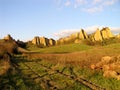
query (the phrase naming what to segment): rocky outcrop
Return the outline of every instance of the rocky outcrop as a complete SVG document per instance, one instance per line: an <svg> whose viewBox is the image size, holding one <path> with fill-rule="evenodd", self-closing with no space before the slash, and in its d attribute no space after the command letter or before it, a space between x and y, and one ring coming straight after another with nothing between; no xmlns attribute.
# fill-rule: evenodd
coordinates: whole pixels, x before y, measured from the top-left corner
<svg viewBox="0 0 120 90"><path fill-rule="evenodd" d="M33 44L43 47L50 46L54 46L56 43L54 39L50 39L43 37L37 37L39 36L35 37L34 38L32 41Z"/></svg>
<svg viewBox="0 0 120 90"><path fill-rule="evenodd" d="M88 37L87 33L82 29L81 30L79 34L79 39L87 39Z"/></svg>
<svg viewBox="0 0 120 90"><path fill-rule="evenodd" d="M49 44L50 46L54 46L56 43L57 42L53 39L49 39Z"/></svg>
<svg viewBox="0 0 120 90"><path fill-rule="evenodd" d="M90 38L92 41L102 41L103 39L101 33L99 29L97 29L96 32L91 35Z"/></svg>
<svg viewBox="0 0 120 90"><path fill-rule="evenodd" d="M106 27L101 30L102 37L103 39L107 39L113 37L114 37L114 36L108 27Z"/></svg>
<svg viewBox="0 0 120 90"><path fill-rule="evenodd" d="M120 38L120 34L119 34L115 36L117 37L115 38Z"/></svg>
<svg viewBox="0 0 120 90"><path fill-rule="evenodd" d="M4 37L4 40L13 40L13 39L9 33L8 35Z"/></svg>
<svg viewBox="0 0 120 90"><path fill-rule="evenodd" d="M102 41L106 39L108 39L112 37L114 37L114 36L108 27L106 27L100 30L98 29L93 33L88 35L82 28L80 31L81 32L74 33L69 36L63 38L59 38L61 39L54 41L56 40L50 39L48 39L44 37L35 37L32 41L33 44L43 46L48 46L59 45L63 44L76 43L84 43L84 40L88 40L93 42L98 41ZM118 37L120 37L120 35L115 36Z"/></svg>
<svg viewBox="0 0 120 90"><path fill-rule="evenodd" d="M87 39L88 37L87 33L82 29L80 30L82 31L75 33L74 33L67 37L59 39L57 42L58 45L61 44L76 43L81 43L81 40Z"/></svg>
<svg viewBox="0 0 120 90"><path fill-rule="evenodd" d="M94 35L94 40L97 41L102 41L103 39L101 33L99 29L98 28Z"/></svg>
<svg viewBox="0 0 120 90"><path fill-rule="evenodd" d="M114 79L120 80L120 73L119 75L120 71L120 55L112 57L109 56L105 56L101 58L101 61L97 62L99 63L93 64L90 66L92 70L93 69L102 70L103 72L103 76L106 77L110 77L108 78L112 77L110 78L116 78Z"/></svg>
<svg viewBox="0 0 120 90"><path fill-rule="evenodd" d="M89 36L89 40L90 38L93 42L96 41L103 41L104 39L108 39L112 37L114 37L114 36L108 27L103 28L101 31L98 29L97 28L96 32L90 35Z"/></svg>

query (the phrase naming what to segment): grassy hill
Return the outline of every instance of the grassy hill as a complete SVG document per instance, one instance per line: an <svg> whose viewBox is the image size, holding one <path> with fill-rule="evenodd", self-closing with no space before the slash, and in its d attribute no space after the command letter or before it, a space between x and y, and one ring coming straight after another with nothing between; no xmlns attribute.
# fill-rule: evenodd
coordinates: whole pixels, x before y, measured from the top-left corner
<svg viewBox="0 0 120 90"><path fill-rule="evenodd" d="M13 55L15 56L11 58L12 61L10 70L5 74L0 76L0 89L5 90L15 90L19 88L21 90L70 90L89 90L94 89L96 85L98 86L96 90L99 90L101 86L102 90L106 87L106 90L119 90L120 88L120 81L113 78L109 78L103 77L103 73L102 70L93 70L89 68L91 64L99 62L103 56L116 56L120 54L120 43L114 43L116 44L112 44L104 46L92 46L81 44L72 44L56 46L44 48L39 48L35 46L30 45L32 46L26 48L32 52L32 53L28 53L22 54L25 56L19 55ZM33 53L35 52L37 52L38 53Z"/></svg>
<svg viewBox="0 0 120 90"><path fill-rule="evenodd" d="M31 46L27 49L34 52L47 53L68 53L72 52L81 51L88 50L93 48L94 47L83 44L69 44L65 45L62 45L50 47L43 48L39 48L34 46Z"/></svg>

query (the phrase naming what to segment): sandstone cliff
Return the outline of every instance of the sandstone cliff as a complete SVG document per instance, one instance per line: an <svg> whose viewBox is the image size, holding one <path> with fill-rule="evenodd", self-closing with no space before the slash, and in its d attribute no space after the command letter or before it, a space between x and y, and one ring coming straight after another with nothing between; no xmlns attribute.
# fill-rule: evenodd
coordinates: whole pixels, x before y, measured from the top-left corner
<svg viewBox="0 0 120 90"><path fill-rule="evenodd" d="M95 33L89 35L89 40L90 38L93 42L96 41L103 41L104 39L108 39L112 37L114 37L114 36L108 27L103 28L101 31L98 29L95 31Z"/></svg>
<svg viewBox="0 0 120 90"><path fill-rule="evenodd" d="M80 43L82 39L83 40L88 38L88 35L87 34L82 28L81 31L76 33L74 33L67 37L59 39L58 41L57 39L57 43L58 45L61 44L74 43Z"/></svg>
<svg viewBox="0 0 120 90"><path fill-rule="evenodd" d="M102 35L99 29L97 29L95 33L91 34L89 38L93 41L102 41L103 40Z"/></svg>
<svg viewBox="0 0 120 90"><path fill-rule="evenodd" d="M35 37L32 41L32 43L36 45L45 46L46 47L47 46L51 46L64 44L75 43L82 43L86 40L89 40L93 42L98 41L102 41L106 39L108 39L112 37L115 37L112 33L108 27L106 27L100 30L98 29L93 33L88 35L82 28L80 31L81 32L74 33L69 36L63 38L59 38L61 39L54 41L56 40L46 38L44 37ZM120 35L115 36L118 37L120 37Z"/></svg>
<svg viewBox="0 0 120 90"><path fill-rule="evenodd" d="M103 39L107 39L113 37L114 37L114 36L108 27L106 27L102 29L101 32Z"/></svg>
<svg viewBox="0 0 120 90"><path fill-rule="evenodd" d="M33 44L43 47L50 46L54 46L56 43L54 39L49 39L45 37L37 37L39 36L35 37L34 38L32 41Z"/></svg>
<svg viewBox="0 0 120 90"><path fill-rule="evenodd" d="M79 34L79 39L87 39L88 37L87 33L82 29L81 30Z"/></svg>
<svg viewBox="0 0 120 90"><path fill-rule="evenodd" d="M117 37L115 38L120 38L120 34L119 34L115 36Z"/></svg>

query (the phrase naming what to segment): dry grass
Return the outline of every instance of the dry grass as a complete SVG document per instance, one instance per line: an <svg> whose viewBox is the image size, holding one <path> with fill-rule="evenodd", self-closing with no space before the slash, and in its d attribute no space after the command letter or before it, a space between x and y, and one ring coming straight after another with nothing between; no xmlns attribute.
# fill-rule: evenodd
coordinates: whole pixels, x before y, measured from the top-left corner
<svg viewBox="0 0 120 90"><path fill-rule="evenodd" d="M7 41L3 40L1 41L0 42L0 53L1 55L7 52L7 53L11 54L11 55L17 51L17 44L16 43L12 41Z"/></svg>
<svg viewBox="0 0 120 90"><path fill-rule="evenodd" d="M6 73L10 67L10 60L0 60L0 76Z"/></svg>
<svg viewBox="0 0 120 90"><path fill-rule="evenodd" d="M67 64L78 65L82 67L88 67L92 64L90 63L96 63L100 60L103 55L104 57L104 54L99 54L99 55L95 53L96 54L93 54L85 52L77 52L75 53L60 54L37 54L33 53L31 54L27 54L28 58L31 59L41 59L46 60L50 62L63 64Z"/></svg>
<svg viewBox="0 0 120 90"><path fill-rule="evenodd" d="M94 49L90 49L82 51L69 53L54 54L50 53L52 54L47 54L37 53L39 52L35 53L32 53L24 54L25 56L27 55L29 59L41 59L46 60L50 62L56 63L67 64L77 65L83 67L90 67L91 64L94 64L100 61L103 56L115 56L119 55L120 51L119 44L117 44L113 45L115 44L112 45L103 47L101 46L97 47L99 46L92 48Z"/></svg>

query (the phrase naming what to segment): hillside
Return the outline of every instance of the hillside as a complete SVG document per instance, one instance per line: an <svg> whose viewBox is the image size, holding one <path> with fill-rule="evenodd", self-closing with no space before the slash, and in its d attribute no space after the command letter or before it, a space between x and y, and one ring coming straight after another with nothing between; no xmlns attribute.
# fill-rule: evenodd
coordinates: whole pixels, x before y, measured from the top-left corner
<svg viewBox="0 0 120 90"><path fill-rule="evenodd" d="M80 32L74 33L66 37L58 39L59 40L49 39L45 37L40 37L38 36L34 37L34 39L30 41L31 43L40 47L48 47L58 45L70 44L75 43L80 43L80 44L82 43L87 44L85 43L90 44L96 44L96 42L99 43L101 43L109 39L111 40L111 38L120 39L119 37L119 33L118 35L114 35L111 31L109 27L105 27L105 28L100 29L102 30L97 29L94 33L88 34L84 31L86 30L81 29Z"/></svg>
<svg viewBox="0 0 120 90"><path fill-rule="evenodd" d="M14 39L9 35L0 41L0 90L17 90L18 88L21 90L75 90L119 90L120 88L120 54L120 40L119 35L116 36L112 34L108 28L105 28L101 30L98 30L94 33L87 35L87 33L82 30L80 32L58 40L58 41L56 41L52 39L35 37L33 41L30 41L26 43L22 41L17 40L17 41ZM60 40L61 42L61 40L66 42L59 44L54 44ZM68 42L67 42L64 40L68 40Z"/></svg>

